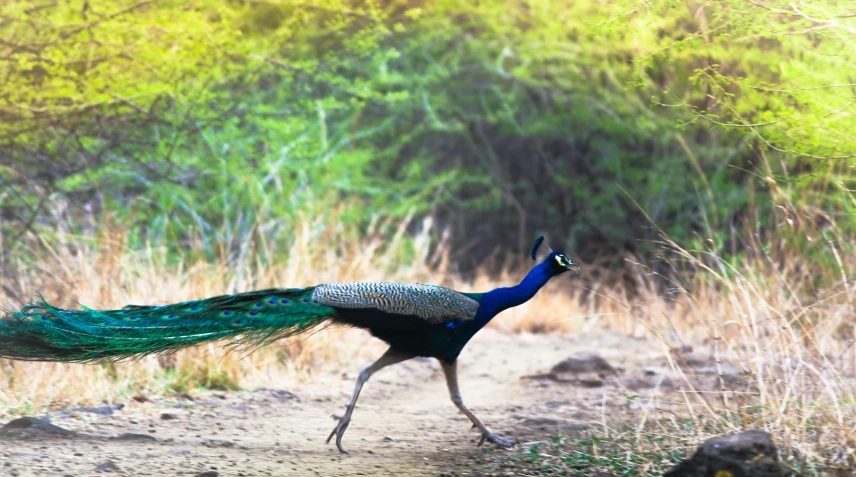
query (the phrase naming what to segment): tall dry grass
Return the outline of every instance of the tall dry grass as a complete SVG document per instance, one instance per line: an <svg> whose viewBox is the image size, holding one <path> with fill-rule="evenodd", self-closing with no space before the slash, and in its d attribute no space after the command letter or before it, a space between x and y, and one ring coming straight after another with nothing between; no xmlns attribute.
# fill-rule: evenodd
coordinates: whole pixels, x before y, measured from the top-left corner
<svg viewBox="0 0 856 477"><path fill-rule="evenodd" d="M630 283L603 279L606 271L587 266L581 276L556 279L531 302L506 312L490 326L506 332L559 332L581 334L607 328L629 335L656 337L681 380L678 404L684 408L682 415L658 416L654 405L645 407L628 452L660 445L664 456L672 444L656 444L642 436L680 436L688 446L714 434L750 427L765 429L774 435L785 460L803 466L854 467L856 380L856 314L853 278L856 253L828 223L823 230L798 210L783 208L779 231L747 235L735 260L723 260L713 239L702 239L698 250L686 249L662 234L662 253L654 264L628 259L626 274L634 277ZM253 240L218 261L169 262L165 250L153 246L131 251L121 230L104 230L97 236L79 237L60 231L50 243L39 243L39 261L19 268L27 273L0 277L0 302L7 306L20 304L22 291L39 290L46 298L65 307L76 303L115 308L130 303L160 304L275 286L301 286L333 281L388 280L442 284L457 289L479 291L518 282L521 272L479 273L469 282L453 273L445 238L428 220L416 227L409 221L376 224L366 232L331 224L330 217L313 217L291 230L287 241ZM352 361L367 362L383 351L383 345L360 330L333 329L271 345L248 355L228 354L215 344L182 351L170 359L150 357L132 365L73 365L0 361L0 413L16 413L137 394L183 392L199 386L229 389L241 386L290 386L318 372L335 370ZM722 375L715 386L705 386L684 368L673 350L687 344L712 356L719 367L736 366L742 377L734 383ZM656 404L654 394L640 398Z"/></svg>
<svg viewBox="0 0 856 477"><path fill-rule="evenodd" d="M634 425L629 450L651 455L669 455L679 444L686 451L713 435L753 428L771 433L783 459L798 475L852 475L856 468L856 336L856 254L851 237L836 227L834 217L812 207L798 206L771 180L781 205L774 210L777 227L772 230L749 230L742 236L731 235L732 254L727 260L720 251L725 246L713 236L699 237L697 248L682 247L661 230L658 259L653 265L628 259L629 270L635 270L634 295L609 287L597 293L606 308L645 328L647 335L657 337L673 371L679 375L677 403L685 409L680 415L660 413L668 419L657 419L656 398L652 395L640 422ZM689 345L711 357L719 376L713 384L696 375L683 361L681 349ZM729 368L738 370L739 380L728 376Z"/></svg>

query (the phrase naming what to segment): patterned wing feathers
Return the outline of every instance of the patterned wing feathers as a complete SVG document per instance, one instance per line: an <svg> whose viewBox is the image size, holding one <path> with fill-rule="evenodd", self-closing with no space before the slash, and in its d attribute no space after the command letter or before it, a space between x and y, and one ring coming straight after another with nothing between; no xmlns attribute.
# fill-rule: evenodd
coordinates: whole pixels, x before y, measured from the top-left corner
<svg viewBox="0 0 856 477"><path fill-rule="evenodd" d="M348 282L317 285L312 294L312 301L332 307L355 309L364 308L373 308L392 314L414 315L433 323L439 323L455 317L468 321L474 318L479 307L479 302L448 288L430 285L386 282Z"/></svg>

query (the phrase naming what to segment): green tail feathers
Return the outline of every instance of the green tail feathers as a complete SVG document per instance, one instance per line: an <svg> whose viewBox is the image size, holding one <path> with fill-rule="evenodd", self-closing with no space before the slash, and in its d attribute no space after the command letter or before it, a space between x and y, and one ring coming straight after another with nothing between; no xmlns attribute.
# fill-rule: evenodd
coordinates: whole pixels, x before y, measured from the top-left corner
<svg viewBox="0 0 856 477"><path fill-rule="evenodd" d="M313 288L298 289L269 289L162 306L143 306L129 305L120 310L99 311L90 309L74 310L56 308L45 302L24 307L20 312L6 312L6 316L0 319L0 357L22 360L76 362L128 359L154 353L167 353L201 343L239 336L241 345L259 345L311 329L323 323L335 314L335 309L314 302L311 298Z"/></svg>

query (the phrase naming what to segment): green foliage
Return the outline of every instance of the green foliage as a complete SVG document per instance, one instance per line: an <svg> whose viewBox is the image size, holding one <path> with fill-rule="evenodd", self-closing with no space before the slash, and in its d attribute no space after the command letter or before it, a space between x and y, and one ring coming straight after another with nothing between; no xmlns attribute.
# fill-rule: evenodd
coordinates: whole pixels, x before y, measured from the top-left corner
<svg viewBox="0 0 856 477"><path fill-rule="evenodd" d="M715 432L709 422L700 427L691 418L678 421L657 423L653 429L644 429L633 426L611 426L607 428L582 430L578 435L558 435L545 442L530 444L525 449L510 456L503 456L496 459L506 475L536 475L658 477L697 451L700 442L729 430ZM845 475L846 470L835 466L827 467L814 465L801 459L787 459L781 454L783 470L793 476Z"/></svg>
<svg viewBox="0 0 856 477"><path fill-rule="evenodd" d="M784 184L777 202L796 205L806 215L817 217L810 209L819 206L828 212L853 210L849 190L853 188L853 169L856 165L856 104L853 100L856 83L852 63L856 48L856 22L851 3L834 0L808 3L779 0L725 0L712 3L662 1L653 3L650 10L642 14L636 2L617 2L616 14L626 15L634 23L665 33L649 51L635 59L637 80L655 80L664 87L655 97L654 103L679 108L689 113L682 126L703 123L743 136L758 149L754 172L763 182ZM689 73L688 81L662 81L663 75L674 75L674 64L689 66L688 72L678 71L680 79ZM839 224L852 230L852 219Z"/></svg>
<svg viewBox="0 0 856 477"><path fill-rule="evenodd" d="M506 470L515 474L530 475L535 471L541 475L658 477L693 452L679 443L671 442L668 437L649 435L641 436L642 441L635 444L625 440L628 436L623 434L610 438L605 437L596 432L590 432L578 438L562 435L555 436L548 442L532 444L524 452L502 459L500 466Z"/></svg>
<svg viewBox="0 0 856 477"><path fill-rule="evenodd" d="M847 75L854 44L852 20L838 2L827 0L828 8L793 6L785 0L696 2L675 0L640 3L551 0L547 2L382 2L347 0L257 2L81 0L45 6L18 0L0 8L0 32L15 44L0 44L0 73L10 80L1 86L0 205L10 238L47 222L59 197L73 201L62 219L84 224L85 209L114 211L118 222L135 227L131 246L168 242L185 254L189 245L200 243L204 254L230 253L260 234L286 234L302 215L336 209L336 220L367 224L378 217L432 214L454 230L457 244L480 243L469 256L483 258L496 246L523 251L534 233L549 232L555 241L588 257L640 248L639 238L653 237L641 208L679 242L754 223L769 228L771 206L787 204L815 221L819 205L829 217L852 208L852 80ZM281 225L274 230L259 230L271 216ZM851 227L852 216L841 216L842 226Z"/></svg>

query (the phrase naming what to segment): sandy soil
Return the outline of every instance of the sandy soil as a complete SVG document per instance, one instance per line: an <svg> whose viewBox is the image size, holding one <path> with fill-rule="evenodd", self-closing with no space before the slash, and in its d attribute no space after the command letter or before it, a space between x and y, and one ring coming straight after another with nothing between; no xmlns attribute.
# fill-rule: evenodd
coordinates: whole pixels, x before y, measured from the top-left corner
<svg viewBox="0 0 856 477"><path fill-rule="evenodd" d="M511 451L498 449L488 452L475 446L479 435L450 402L441 370L434 360L418 359L390 367L376 374L364 388L343 443L350 455L341 455L332 443L324 442L336 423L330 415L341 414L352 390L357 372L367 363L355 362L340 375L319 376L311 384L288 390L265 389L235 393L212 393L189 399L166 399L141 403L131 400L110 416L76 410L52 414L51 423L78 433L71 437L36 433L10 434L0 438L0 476L69 476L102 475L97 466L119 475L218 476L488 475L500 456ZM659 345L615 335L564 337L552 335L506 335L487 329L472 341L459 359L459 373L464 400L483 421L499 435L514 436L524 443L589 426L638 420L641 407L625 398L630 394L649 395L659 372L644 369L663 365ZM596 378L562 382L544 378L520 379L548 371L556 363L576 352L599 352L622 373L607 378L599 385Z"/></svg>

